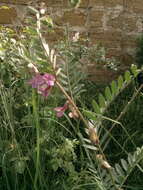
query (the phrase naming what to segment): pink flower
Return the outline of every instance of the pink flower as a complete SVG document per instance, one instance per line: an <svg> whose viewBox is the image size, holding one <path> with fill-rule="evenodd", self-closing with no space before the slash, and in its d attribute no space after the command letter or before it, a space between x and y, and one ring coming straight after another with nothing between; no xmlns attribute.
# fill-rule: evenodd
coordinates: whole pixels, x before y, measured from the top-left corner
<svg viewBox="0 0 143 190"><path fill-rule="evenodd" d="M28 83L33 87L31 88L37 88L38 93L44 95L42 96L46 97L48 96L50 91L52 87L53 86L54 86L55 81L55 77L51 74L45 73L44 75L40 74L36 74Z"/></svg>
<svg viewBox="0 0 143 190"><path fill-rule="evenodd" d="M68 108L68 103L66 102L63 107L57 107L53 109L57 112L56 115L58 117L62 117L64 113Z"/></svg>

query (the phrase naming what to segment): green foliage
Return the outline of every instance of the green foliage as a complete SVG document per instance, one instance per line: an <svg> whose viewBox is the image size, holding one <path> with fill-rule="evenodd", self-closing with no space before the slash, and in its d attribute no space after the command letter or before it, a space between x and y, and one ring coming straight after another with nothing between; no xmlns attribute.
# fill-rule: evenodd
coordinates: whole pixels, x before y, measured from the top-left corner
<svg viewBox="0 0 143 190"><path fill-rule="evenodd" d="M57 45L55 45L55 49L57 50L58 54L58 59L59 63L58 65L61 69L59 73L60 80L62 84L65 89L75 100L79 98L82 93L85 92L84 83L88 76L87 72L88 68L88 63L94 63L98 68L99 69L103 67L105 67L109 68L113 70L117 70L118 64L117 60L113 57L109 58L107 57L107 53L106 49L98 44L98 45L89 46L89 48L86 44L88 43L88 39L83 38L79 36L78 36L76 40L76 35L80 34L79 33L75 33L75 37L74 35L72 39L69 34L68 29L66 29L66 31L67 37Z"/></svg>
<svg viewBox="0 0 143 190"><path fill-rule="evenodd" d="M109 106L122 91L131 83L131 81L135 80L136 77L139 72L136 66L134 65L132 65L131 68L132 74L128 71L125 72L124 77L124 79L121 75L117 80L117 83L116 81L112 81L109 87L108 85L105 89L104 96L103 94L99 94L98 103L97 103L94 99L92 103L94 111L97 114L101 114L103 115ZM86 112L85 113L86 115Z"/></svg>
<svg viewBox="0 0 143 190"><path fill-rule="evenodd" d="M96 62L96 67L99 68L105 67L106 68L111 69L115 71L117 71L118 68L120 64L118 60L113 57L109 57L108 54L108 50L104 47L99 44L96 44L88 48L90 49L90 50L88 54L88 59L90 63L94 63L95 64Z"/></svg>
<svg viewBox="0 0 143 190"><path fill-rule="evenodd" d="M87 77L87 65L81 60L86 59L87 55L88 54L90 50L84 45L83 46L81 41L73 42L71 38L71 41L70 39L68 40L62 41L56 46L54 47L56 48L58 52L60 52L61 59L59 58L60 63L59 66L61 70L60 69L59 77L62 84L65 89L75 100L79 98L81 94L85 91L84 86L84 81Z"/></svg>
<svg viewBox="0 0 143 190"><path fill-rule="evenodd" d="M74 140L72 141L68 139L65 139L65 142L62 144L57 148L53 148L51 152L50 151L49 156L51 156L51 159L49 165L50 163L50 167L52 167L52 169L56 172L59 168L65 171L65 172L69 172L69 173L74 171L75 170L74 167L73 163L75 162L77 158L76 159L76 155L74 151L75 145L78 143L77 140Z"/></svg>
<svg viewBox="0 0 143 190"><path fill-rule="evenodd" d="M119 163L115 164L115 167L111 169L110 174L106 171L103 171L101 175L102 177L103 182L105 185L106 189L115 189L115 186L118 189L122 188L122 187L125 183L130 174L132 173L136 166L138 166L138 162L139 164L143 158L143 147L139 148L137 148L137 150L132 154L129 153L127 159L128 160L122 159L121 159ZM114 184L113 186L113 182L114 180ZM111 174L112 178L110 176Z"/></svg>
<svg viewBox="0 0 143 190"><path fill-rule="evenodd" d="M125 89L134 81L138 73L140 72L135 65L132 65L130 71L126 71L124 75L124 79L121 75L117 80L117 82L115 81L111 81L113 82L109 86L105 88L105 95L99 94L98 99L98 103L94 100L93 99L92 104L94 112L92 112L88 110L84 110L85 115L87 116L92 124L92 127L96 129L96 134L100 140L100 144L101 148L105 151L105 150L109 144L109 139L111 140L112 138L112 143L117 143L117 144L122 150L122 147L111 133L112 128L116 125L120 125L125 132L129 139L130 137L126 130L118 120L115 120L110 118L104 115L108 112L110 106L115 102L116 104L116 99L123 91ZM143 158L142 153L142 148L137 148L137 152L136 150L133 155L129 153L130 154L126 153L128 156L127 162L122 158L120 163L116 164L115 163L115 167L113 167L105 172L105 170L100 170L99 173L101 173L101 181L103 182L105 189L119 189L123 187L131 173L135 168L140 163ZM99 150L98 145L94 146L93 146L91 141L87 141L86 139L83 140L89 145L85 145L87 148L98 153ZM104 120L110 121L110 123L111 127L106 129L106 128ZM121 117L127 109L126 106L125 107L117 119ZM131 104L131 100L127 105ZM126 151L124 149L124 147L122 151ZM135 95L132 96L135 97Z"/></svg>

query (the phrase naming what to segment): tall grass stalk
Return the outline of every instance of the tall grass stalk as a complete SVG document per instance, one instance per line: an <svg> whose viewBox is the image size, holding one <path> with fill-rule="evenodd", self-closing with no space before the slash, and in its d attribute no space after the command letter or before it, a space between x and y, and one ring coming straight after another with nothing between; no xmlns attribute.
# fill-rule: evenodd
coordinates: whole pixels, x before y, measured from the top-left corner
<svg viewBox="0 0 143 190"><path fill-rule="evenodd" d="M37 190L38 176L39 178L40 168L40 126L39 119L38 108L38 104L37 97L34 89L32 92L32 99L33 111L34 121L36 129L36 170L34 180L34 188Z"/></svg>

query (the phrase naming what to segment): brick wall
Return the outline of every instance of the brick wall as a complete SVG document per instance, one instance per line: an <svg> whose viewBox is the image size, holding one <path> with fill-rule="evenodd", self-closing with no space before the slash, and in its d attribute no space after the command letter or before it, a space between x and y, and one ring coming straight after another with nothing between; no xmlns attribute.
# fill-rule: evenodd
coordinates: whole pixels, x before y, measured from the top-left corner
<svg viewBox="0 0 143 190"><path fill-rule="evenodd" d="M134 54L136 46L136 42L137 36L141 34L143 29L143 0L83 0L78 9L73 10L69 5L68 0L43 0L47 6L47 12L51 15L53 19L55 24L56 32L49 36L50 41L60 40L64 33L64 27L67 23L71 32L78 31L84 36L88 36L92 41L93 44L99 42L108 48L109 55L118 57L122 61L126 60L126 64L123 64L123 69L126 69L128 65L132 62L134 58ZM7 10L0 9L0 24L20 24L26 14L26 6L29 2L29 0L1 0L0 3L2 5L10 4L11 9ZM104 70L97 70L95 66L91 69L95 74L95 80L100 81L109 80L113 77L114 73ZM35 0L34 6L36 2L40 2Z"/></svg>

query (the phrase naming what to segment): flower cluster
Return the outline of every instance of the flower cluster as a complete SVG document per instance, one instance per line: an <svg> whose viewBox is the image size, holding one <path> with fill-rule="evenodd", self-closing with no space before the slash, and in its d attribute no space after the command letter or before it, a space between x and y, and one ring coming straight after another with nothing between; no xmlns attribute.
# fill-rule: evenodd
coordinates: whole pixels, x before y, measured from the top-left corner
<svg viewBox="0 0 143 190"><path fill-rule="evenodd" d="M44 74L38 74L40 73L36 74L28 83L33 87L31 88L36 88L38 93L44 95L42 96L47 97L49 94L51 90L51 89L54 85L55 81L55 77L51 74L46 73Z"/></svg>

